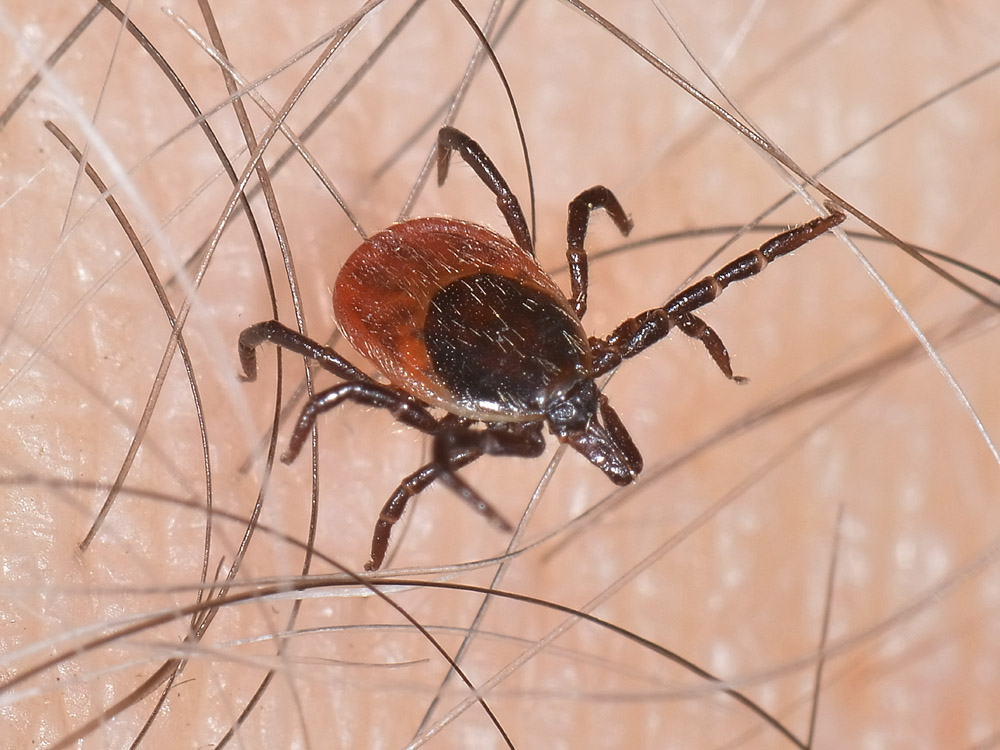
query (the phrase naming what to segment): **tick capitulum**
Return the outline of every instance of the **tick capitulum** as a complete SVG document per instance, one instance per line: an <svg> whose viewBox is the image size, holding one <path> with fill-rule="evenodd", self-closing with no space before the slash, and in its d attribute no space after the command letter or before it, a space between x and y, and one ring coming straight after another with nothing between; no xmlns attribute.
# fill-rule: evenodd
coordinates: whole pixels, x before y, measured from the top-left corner
<svg viewBox="0 0 1000 750"><path fill-rule="evenodd" d="M266 341L312 359L344 382L314 395L304 407L282 460L288 463L298 455L318 415L348 400L388 410L396 419L433 437L431 460L402 481L382 509L374 531L367 571L381 567L392 530L409 500L437 480L444 483L473 508L504 531L512 528L456 471L485 455L536 457L544 453L544 428L585 457L618 486L632 483L642 471L643 459L620 418L596 386L595 379L664 338L673 328L701 341L721 371L735 381L727 350L714 330L694 314L733 282L755 276L771 261L787 254L845 220L839 210L784 232L681 292L665 304L626 320L605 338L587 337L581 322L587 306L588 269L584 241L592 211L603 208L624 235L633 226L613 192L600 185L584 191L569 204L567 255L572 290L569 299L539 265L521 206L496 167L477 143L455 128L444 127L438 135L438 183L445 181L452 150L460 155L494 194L514 241L474 223L442 217L413 218L393 225L366 240L346 261L336 281L333 298L336 321L352 346L374 364L389 383L378 383L332 350L273 320L248 327L239 337L239 353L246 380L256 379L256 346Z"/></svg>

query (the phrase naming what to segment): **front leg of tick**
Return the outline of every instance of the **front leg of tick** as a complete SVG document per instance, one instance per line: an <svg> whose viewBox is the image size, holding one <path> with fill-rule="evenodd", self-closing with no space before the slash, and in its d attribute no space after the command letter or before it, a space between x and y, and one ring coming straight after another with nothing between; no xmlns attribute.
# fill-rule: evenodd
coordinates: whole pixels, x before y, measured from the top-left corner
<svg viewBox="0 0 1000 750"><path fill-rule="evenodd" d="M730 378L739 381L739 376L734 376L725 347L716 332L692 313L715 300L733 282L747 279L760 273L772 261L789 254L811 240L837 226L847 218L829 203L830 215L818 218L776 236L758 248L734 260L715 273L690 286L678 294L661 307L651 309L625 321L604 339L590 339L594 354L595 374L600 375L613 369L625 359L633 357L664 338L675 327L680 328L682 332L701 341L720 369Z"/></svg>

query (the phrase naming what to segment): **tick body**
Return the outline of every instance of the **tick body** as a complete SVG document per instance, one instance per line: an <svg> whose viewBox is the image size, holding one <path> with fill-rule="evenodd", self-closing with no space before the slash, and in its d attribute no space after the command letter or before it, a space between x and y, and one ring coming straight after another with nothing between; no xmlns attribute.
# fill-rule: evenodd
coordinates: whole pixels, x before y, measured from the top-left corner
<svg viewBox="0 0 1000 750"><path fill-rule="evenodd" d="M619 417L598 388L595 379L667 336L673 328L700 341L725 376L735 380L727 350L714 330L693 313L716 298L731 283L758 274L770 261L789 253L846 219L837 210L775 237L657 307L626 320L605 338L588 337L581 322L587 307L588 270L584 242L591 212L603 208L624 235L633 225L610 190L598 185L583 192L569 204L566 253L572 290L567 297L535 260L533 244L520 205L493 163L475 141L454 128L443 128L438 135L438 183L444 182L452 150L460 154L495 195L513 240L470 222L441 217L416 218L398 223L369 238L346 260L334 287L334 312L340 328L353 347L375 365L388 383L379 382L328 348L273 320L249 327L240 335L239 352L246 380L256 379L256 347L266 340L314 360L344 382L314 395L303 409L282 460L289 463L299 453L319 414L348 401L388 410L399 421L432 436L432 460L404 479L383 507L374 531L368 570L378 569L384 560L391 531L410 499L438 480L501 529L511 528L483 497L460 478L456 471L485 455L537 457L545 451L544 429L577 451L618 486L631 484L643 469L642 457Z"/></svg>
<svg viewBox="0 0 1000 750"><path fill-rule="evenodd" d="M334 289L334 313L342 331L353 347L378 366L392 383L412 395L460 417L481 421L530 422L544 418L547 402L593 372L590 343L577 316L559 288L530 255L505 238L479 225L445 218L417 218L387 228L358 248L341 270Z"/></svg>

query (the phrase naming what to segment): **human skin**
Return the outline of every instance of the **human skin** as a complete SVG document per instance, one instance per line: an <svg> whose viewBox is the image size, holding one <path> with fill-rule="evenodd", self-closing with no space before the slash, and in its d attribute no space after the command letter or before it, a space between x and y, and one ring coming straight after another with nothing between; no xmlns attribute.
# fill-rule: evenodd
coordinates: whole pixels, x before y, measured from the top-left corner
<svg viewBox="0 0 1000 750"><path fill-rule="evenodd" d="M117 221L73 159L43 124L52 119L81 147L97 110L90 160L124 207L163 281L213 232L232 189L218 163L198 129L171 140L192 118L144 52L103 14L0 133L0 219L5 264L3 386L5 479L1 538L8 614L0 628L5 681L53 657L57 663L2 689L12 745L52 746L125 700L169 659L189 659L143 743L212 746L225 736L270 668L277 675L237 731L242 747L404 747L413 738L447 671L441 654L385 601L300 577L306 545L315 550L310 573L361 572L378 509L402 477L427 459L427 440L371 410L347 405L318 423L317 537L308 542L312 455L268 472L255 447L270 428L275 394L275 353L263 347L258 382L240 383L235 341L245 326L271 317L258 256L244 218L231 220L184 324L211 447L214 518L207 578L228 571L262 485L265 505L235 580L309 590L293 623L290 595L224 605L202 639L184 641L202 570L205 544L205 469L190 388L177 355L125 486L87 550L79 548L128 452L171 329ZM745 386L726 381L700 347L676 335L623 366L605 390L645 456L646 471L637 486L617 496L603 475L574 453L563 455L516 548L542 542L512 559L494 586L588 612L698 664L762 705L804 742L816 704L814 747L966 747L996 739L998 633L993 625L1000 575L992 563L1000 533L1000 471L986 438L998 431L995 316L891 244L856 241L916 320L964 396L958 394L847 244L825 236L727 293L702 314L724 340ZM632 239L749 223L790 189L765 156L640 58L565 4L533 3L522 11L497 49L523 120L535 188L539 259L564 285L565 209L572 196L598 182L612 188L636 223ZM998 15L988 1L941 9L898 3L845 4L810 9L788 2L739 9L680 3L669 8L691 49L766 135L806 171L816 171L931 97L994 62ZM549 645L544 638L568 618L537 603L493 597L463 665L516 747L791 746L790 742L714 684L600 624L577 622ZM987 75L882 134L821 178L838 196L905 240L997 273L996 76ZM369 234L396 220L443 117L419 130L458 81L475 41L449 4L425 8L308 146ZM329 288L360 236L305 165L296 158L273 179L309 334L324 341L334 331ZM625 317L663 301L703 265L710 270L770 236L753 230L711 260L731 229L695 239L665 241L592 263L587 330L602 336ZM501 555L510 541L441 489L416 500L393 537L386 569L439 568ZM245 3L215 10L233 64L248 80L260 77L348 16L337 4ZM530 212L524 165L506 96L486 66L454 122L484 145ZM227 96L219 69L156 3L140 3L129 12L208 110ZM454 655L483 597L478 593L395 589L388 594ZM511 520L519 519L555 450L542 459L485 458L462 474ZM359 28L288 120L298 132L384 36L406 6L393 4ZM8 2L1 16L4 36L46 56L91 6ZM425 186L409 215L445 213L505 229L487 190L456 162L444 187ZM600 9L720 102L652 6L621 10ZM500 731L474 702L430 737L432 747L503 747ZM127 746L155 707L157 691L87 732L85 746ZM285 323L296 325L275 234L262 199L254 198ZM4 106L36 69L22 47L2 44ZM317 56L313 54L259 89L278 110ZM761 222L782 227L811 219L817 211L796 197ZM229 107L210 119L232 156L244 142ZM434 714L438 720L469 699L469 689L451 677ZM597 214L587 246L595 252L621 242L609 221ZM498 569L492 562L446 580L486 587ZM285 397L302 381L301 361L284 355ZM169 6L207 37L195 2ZM121 629L157 612L167 622L126 637ZM417 140L376 179L375 171L411 135ZM287 442L294 403L275 440L278 454ZM258 139L269 121L247 103ZM335 347L359 366L367 364L341 340ZM176 284L167 291L178 311L186 292ZM995 298L994 286L956 273ZM856 217L844 229L868 232Z"/></svg>

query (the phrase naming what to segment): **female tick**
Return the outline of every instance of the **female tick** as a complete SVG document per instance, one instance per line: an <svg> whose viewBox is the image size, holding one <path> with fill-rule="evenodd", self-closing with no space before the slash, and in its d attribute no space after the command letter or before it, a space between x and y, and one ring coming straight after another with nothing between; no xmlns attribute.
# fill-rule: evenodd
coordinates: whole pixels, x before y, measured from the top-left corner
<svg viewBox="0 0 1000 750"><path fill-rule="evenodd" d="M410 499L439 480L498 527L510 531L510 525L455 472L485 455L536 457L544 453L544 427L591 462L619 487L633 482L643 469L642 457L621 420L594 380L665 337L674 328L701 341L725 376L735 380L727 351L717 333L693 313L716 298L728 284L758 274L770 261L787 254L845 220L837 210L777 236L685 290L663 305L626 320L605 338L588 337L581 322L587 306L588 269L584 243L591 212L602 208L625 235L633 225L611 191L600 185L584 191L569 204L567 253L572 293L568 299L535 260L534 246L520 204L491 160L474 140L449 126L438 132L438 184L445 180L452 150L458 152L494 194L514 241L474 223L442 217L416 218L397 223L368 239L349 257L336 280L333 297L335 318L348 341L380 370L389 384L377 382L332 350L272 320L246 328L239 337L239 353L246 380L256 379L256 347L265 340L312 359L345 382L314 395L304 407L282 460L288 464L298 455L319 414L347 401L387 409L397 420L432 436L431 461L404 479L382 509L375 528L367 571L381 567L392 529Z"/></svg>

